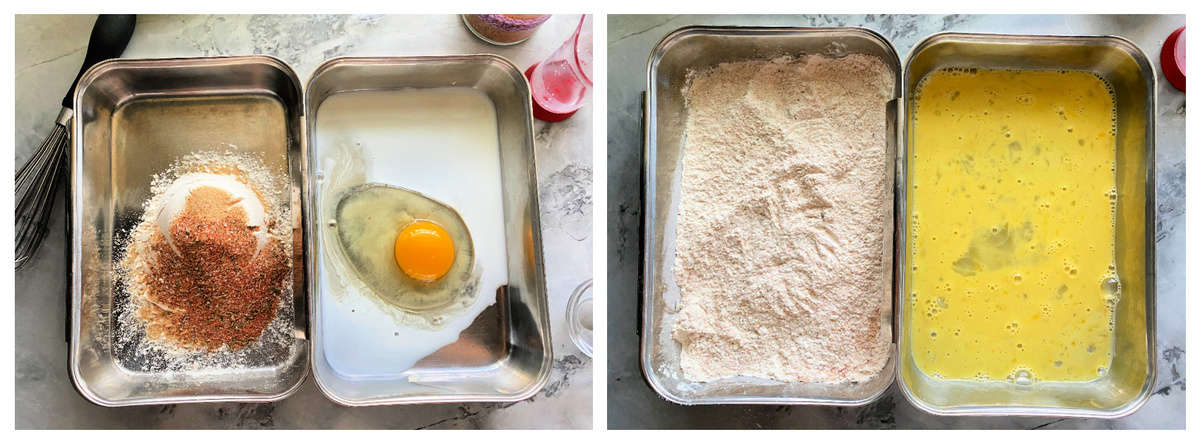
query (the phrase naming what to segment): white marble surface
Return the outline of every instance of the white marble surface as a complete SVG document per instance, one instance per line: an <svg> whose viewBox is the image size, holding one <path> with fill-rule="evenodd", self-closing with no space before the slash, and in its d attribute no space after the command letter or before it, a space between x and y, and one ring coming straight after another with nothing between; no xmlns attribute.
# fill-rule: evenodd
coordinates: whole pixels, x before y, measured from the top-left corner
<svg viewBox="0 0 1200 444"><path fill-rule="evenodd" d="M510 404L454 404L358 408L341 407L325 399L310 379L299 392L281 402L265 404L213 404L118 408L94 406L75 392L68 377L64 331L66 278L61 195L48 239L30 265L16 273L16 428L591 428L592 361L576 349L569 338L563 310L574 287L592 276L592 175L592 107L589 100L573 118L557 124L535 123L542 216L542 226L555 360L552 375L544 390L529 400ZM303 81L324 60L340 56L384 56L492 53L503 55L523 69L547 56L574 31L579 15L554 15L530 40L512 47L491 46L475 38L457 16L242 16L141 16L124 58L151 58L263 54L279 57L291 66ZM16 164L21 166L47 133L59 108L59 103L81 63L94 16L17 16L15 21L16 113Z"/></svg>
<svg viewBox="0 0 1200 444"><path fill-rule="evenodd" d="M637 303L641 208L638 194L628 191L640 188L641 140L639 97L646 86L645 68L651 48L666 34L685 25L863 26L881 33L893 43L903 61L916 42L939 31L1088 35L1105 34L1124 36L1139 45L1159 71L1158 60L1162 42L1171 31L1184 24L1184 16L701 16L608 16L608 264L609 300L608 428L1180 428L1184 426L1185 409L1184 324L1185 235L1184 214L1184 145L1185 97L1158 74L1156 171L1158 215L1157 226L1158 377L1151 400L1133 415L1117 420L1043 418L971 418L939 417L926 414L907 403L894 384L880 401L861 408L748 406L679 407L656 396L643 382L638 363L638 343L635 329Z"/></svg>

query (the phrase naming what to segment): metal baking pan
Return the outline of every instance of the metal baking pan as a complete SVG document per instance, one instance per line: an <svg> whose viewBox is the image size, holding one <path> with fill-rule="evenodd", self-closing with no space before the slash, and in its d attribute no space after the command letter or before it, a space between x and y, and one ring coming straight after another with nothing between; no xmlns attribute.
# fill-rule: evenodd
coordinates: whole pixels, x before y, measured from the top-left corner
<svg viewBox="0 0 1200 444"><path fill-rule="evenodd" d="M224 401L259 402L280 400L297 390L308 372L308 345L304 333L306 323L301 218L300 188L302 179L302 107L300 81L286 64L268 56L143 60L113 60L97 64L81 77L73 100L75 112L71 164L71 283L69 353L70 376L79 392L90 401L105 406ZM268 168L290 177L294 228L292 310L295 329L290 344L263 351L245 368L166 372L149 371L114 341L117 312L113 303L123 297L114 276L114 240L140 220L142 202L148 198L151 176L164 170L178 157L201 149L233 150L260 154Z"/></svg>
<svg viewBox="0 0 1200 444"><path fill-rule="evenodd" d="M906 319L911 318L908 285L905 275L907 227L907 154L910 147L913 115L907 115L905 142L900 151L898 209L900 223L896 267L901 299L897 325L900 358L899 383L905 397L922 410L939 415L1026 415L1113 418L1128 415L1144 404L1150 395L1156 374L1155 343L1155 259L1154 150L1155 74L1151 64L1135 44L1118 37L1033 36L946 33L930 36L914 47L905 66L905 108L911 111L917 87L926 75L942 67L1061 70L1077 70L1093 72L1112 85L1117 111L1117 262L1123 294L1117 306L1114 332L1116 344L1109 373L1087 383L1038 383L1022 387L1006 382L947 381L932 378L914 364Z"/></svg>
<svg viewBox="0 0 1200 444"><path fill-rule="evenodd" d="M664 37L652 52L649 59L645 110L644 197L644 235L642 305L640 325L642 373L650 387L667 400L681 404L805 404L851 406L869 403L881 395L892 382L895 369L895 348L879 375L866 382L841 384L789 383L749 377L728 378L706 383L691 382L683 378L679 363L680 345L670 336L679 296L673 273L675 216L680 199L679 186L686 110L681 90L689 70L707 68L725 62L818 54L835 57L858 53L877 56L895 72L895 95L888 108L888 156L894 156L899 137L896 122L901 86L901 68L899 58L891 44L882 36L864 28L726 27L697 26L681 28ZM884 250L885 279L891 283L892 250ZM892 313L886 310L882 315L883 325L892 328ZM890 233L892 226L882 228Z"/></svg>
<svg viewBox="0 0 1200 444"><path fill-rule="evenodd" d="M334 277L321 275L321 235L312 215L305 221L312 236L307 239L309 284L314 378L322 392L337 403L350 406L452 402L515 402L532 396L547 382L552 364L552 349L541 245L530 92L522 72L507 60L494 54L432 57L341 58L327 61L315 70L308 83L304 100L310 153L306 161L310 174L305 185L305 201L309 208L318 208L321 191L316 179L321 176L319 159L334 147L320 146L318 131L322 103L339 94L457 86L473 88L487 96L493 104L498 124L500 176L507 282L499 288L480 288L480 299L495 293L497 302L486 309L452 343L418 361L414 367L399 374L366 377L339 372L327 354L325 340L331 330L322 323L329 315L322 310L322 299L342 296L323 293L322 281ZM455 171L446 171L447 178L453 177Z"/></svg>

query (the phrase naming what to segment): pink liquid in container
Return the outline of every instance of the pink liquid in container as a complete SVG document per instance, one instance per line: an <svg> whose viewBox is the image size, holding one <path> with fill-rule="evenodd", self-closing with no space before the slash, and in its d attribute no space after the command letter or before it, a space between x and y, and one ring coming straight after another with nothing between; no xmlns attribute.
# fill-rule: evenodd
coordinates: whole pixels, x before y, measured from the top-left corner
<svg viewBox="0 0 1200 444"><path fill-rule="evenodd" d="M529 79L533 103L533 112L535 117L541 120L554 122L564 120L574 114L582 105L592 84L592 15L583 15L573 35L549 57L526 70L525 75Z"/></svg>

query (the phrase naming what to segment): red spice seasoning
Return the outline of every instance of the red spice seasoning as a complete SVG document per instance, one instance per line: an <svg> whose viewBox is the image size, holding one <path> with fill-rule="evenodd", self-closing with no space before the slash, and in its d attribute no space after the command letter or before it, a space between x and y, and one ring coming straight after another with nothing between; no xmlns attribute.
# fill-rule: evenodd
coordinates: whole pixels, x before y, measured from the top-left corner
<svg viewBox="0 0 1200 444"><path fill-rule="evenodd" d="M149 272L145 279L148 301L140 314L148 323L147 334L183 347L211 351L225 346L237 350L253 344L275 317L289 270L284 244L272 239L257 253L256 231L267 227L248 227L245 211L234 203L230 193L215 187L198 187L189 194L183 210L171 224L170 233L179 251L178 255L162 234L155 232L150 245L156 259L149 263Z"/></svg>

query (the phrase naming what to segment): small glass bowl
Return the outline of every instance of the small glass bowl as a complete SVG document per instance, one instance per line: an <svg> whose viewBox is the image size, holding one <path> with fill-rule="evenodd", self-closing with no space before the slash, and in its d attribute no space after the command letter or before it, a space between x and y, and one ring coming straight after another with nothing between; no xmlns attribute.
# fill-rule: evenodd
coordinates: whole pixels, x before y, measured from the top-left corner
<svg viewBox="0 0 1200 444"><path fill-rule="evenodd" d="M568 302L566 310L567 320L570 336L575 346L590 358L592 354L593 328L592 279L588 279L579 285L573 292Z"/></svg>

